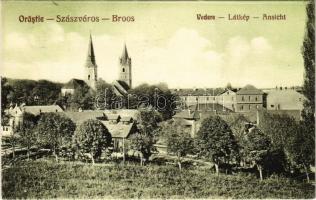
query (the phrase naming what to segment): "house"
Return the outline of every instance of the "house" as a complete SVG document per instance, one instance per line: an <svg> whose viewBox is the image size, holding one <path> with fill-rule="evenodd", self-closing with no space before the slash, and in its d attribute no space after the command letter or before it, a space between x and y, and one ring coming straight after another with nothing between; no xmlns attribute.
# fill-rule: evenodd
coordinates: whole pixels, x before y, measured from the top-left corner
<svg viewBox="0 0 316 200"><path fill-rule="evenodd" d="M70 95L74 94L74 91L79 88L82 88L87 85L85 81L78 79L72 79L62 87L61 92L63 96L66 96L68 94L72 94Z"/></svg>
<svg viewBox="0 0 316 200"><path fill-rule="evenodd" d="M112 138L113 147L114 151L118 152L122 152L124 147L126 146L126 140L129 140L129 137L133 134L134 134L139 131L138 130L136 124L137 123L132 122L128 124L120 122L116 124L114 124L109 121L101 121L111 134Z"/></svg>
<svg viewBox="0 0 316 200"><path fill-rule="evenodd" d="M23 121L23 115L24 113L28 113L32 114L36 116L42 114L40 113L45 113L54 112L63 113L63 109L60 106L56 105L50 105L30 106L25 106L23 103L21 106L15 105L15 107L10 107L9 109L5 110L5 114L10 118L6 124L2 124L2 134L5 135L9 135L13 133L13 131L14 127L18 127Z"/></svg>
<svg viewBox="0 0 316 200"><path fill-rule="evenodd" d="M258 89L251 85L247 85L244 87L236 92L236 112L254 112L259 109L263 108L264 102L264 94L262 90Z"/></svg>
<svg viewBox="0 0 316 200"><path fill-rule="evenodd" d="M302 110L303 108L303 103L305 99L304 95L298 92L293 88L289 88L286 87L282 88L277 88L269 90L265 93L267 93L266 103L267 101L267 110Z"/></svg>
<svg viewBox="0 0 316 200"><path fill-rule="evenodd" d="M90 119L106 120L106 117L103 111L99 110L84 110L81 112L72 112L68 111L63 113L72 120L77 126L86 121Z"/></svg>
<svg viewBox="0 0 316 200"><path fill-rule="evenodd" d="M224 89L220 88L195 88L193 89L172 89L171 92L179 97L181 101L185 106L189 106L199 104L197 103L201 104L216 103L218 102L218 94L220 94L224 92Z"/></svg>
<svg viewBox="0 0 316 200"><path fill-rule="evenodd" d="M231 109L229 110L235 111L236 109L237 103L236 98L237 100L236 90L234 90L226 89L223 93L219 94L217 98L217 103L222 105L226 108Z"/></svg>
<svg viewBox="0 0 316 200"><path fill-rule="evenodd" d="M137 132L138 131L136 121L134 118L136 114L135 110L107 110L103 111L99 110L84 110L81 112L64 112L64 114L72 120L75 124L79 125L85 121L92 119L99 120L108 130L112 137L113 146L115 151L122 151L123 146L125 145L125 141L129 139L129 136Z"/></svg>
<svg viewBox="0 0 316 200"><path fill-rule="evenodd" d="M190 128L190 133L191 137L195 137L195 136L199 129L201 125L201 122L206 118L213 115L222 114L226 115L232 112L232 111L219 104L215 103L215 104L208 103L204 104L198 104L189 106L189 108L176 113L173 117L174 120L176 120L180 121L182 125L188 128Z"/></svg>

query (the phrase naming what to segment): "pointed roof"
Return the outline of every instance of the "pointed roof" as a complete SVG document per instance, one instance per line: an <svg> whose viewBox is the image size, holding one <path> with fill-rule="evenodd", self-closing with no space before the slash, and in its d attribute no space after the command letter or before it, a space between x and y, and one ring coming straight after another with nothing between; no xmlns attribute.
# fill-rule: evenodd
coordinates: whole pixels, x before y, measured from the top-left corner
<svg viewBox="0 0 316 200"><path fill-rule="evenodd" d="M237 94L246 94L244 95L253 94L263 94L263 91L259 89L258 89L252 85L247 85L241 89L238 91L237 90Z"/></svg>
<svg viewBox="0 0 316 200"><path fill-rule="evenodd" d="M88 48L88 53L86 63L86 67L96 67L96 63L94 51L92 39L91 33L90 36Z"/></svg>
<svg viewBox="0 0 316 200"><path fill-rule="evenodd" d="M125 61L129 58L127 49L126 44L125 42L124 45L124 46L121 58L121 60Z"/></svg>

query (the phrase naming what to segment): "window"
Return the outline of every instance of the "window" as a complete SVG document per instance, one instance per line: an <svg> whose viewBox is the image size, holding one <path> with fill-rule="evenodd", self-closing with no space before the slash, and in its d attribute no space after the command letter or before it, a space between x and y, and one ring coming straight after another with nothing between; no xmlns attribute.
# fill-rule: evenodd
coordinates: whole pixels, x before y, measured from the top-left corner
<svg viewBox="0 0 316 200"><path fill-rule="evenodd" d="M209 101L209 97L207 97L206 100Z"/></svg>
<svg viewBox="0 0 316 200"><path fill-rule="evenodd" d="M255 97L255 101L258 101L258 97Z"/></svg>
<svg viewBox="0 0 316 200"><path fill-rule="evenodd" d="M241 105L241 110L243 110L243 105Z"/></svg>
<svg viewBox="0 0 316 200"><path fill-rule="evenodd" d="M198 97L196 97L196 101L198 101Z"/></svg>
<svg viewBox="0 0 316 200"><path fill-rule="evenodd" d="M301 101L301 98L299 98L299 101Z"/></svg>
<svg viewBox="0 0 316 200"><path fill-rule="evenodd" d="M249 110L251 110L251 105L249 105Z"/></svg>
<svg viewBox="0 0 316 200"><path fill-rule="evenodd" d="M274 108L274 105L272 104L269 106L272 108Z"/></svg>
<svg viewBox="0 0 316 200"><path fill-rule="evenodd" d="M90 80L90 75L88 75L88 80Z"/></svg>
<svg viewBox="0 0 316 200"><path fill-rule="evenodd" d="M244 101L244 96L242 96L242 101Z"/></svg>
<svg viewBox="0 0 316 200"><path fill-rule="evenodd" d="M251 98L249 95L249 98L248 96L250 102Z"/></svg>
<svg viewBox="0 0 316 200"><path fill-rule="evenodd" d="M125 72L125 68L124 69L123 67L122 72Z"/></svg>
<svg viewBox="0 0 316 200"><path fill-rule="evenodd" d="M58 112L57 108L55 111Z"/></svg>

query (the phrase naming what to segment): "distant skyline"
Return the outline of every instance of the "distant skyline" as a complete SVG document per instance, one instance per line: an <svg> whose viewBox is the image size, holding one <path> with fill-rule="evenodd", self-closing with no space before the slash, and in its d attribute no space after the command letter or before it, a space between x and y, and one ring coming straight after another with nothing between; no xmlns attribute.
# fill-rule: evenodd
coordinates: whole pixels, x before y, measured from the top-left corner
<svg viewBox="0 0 316 200"><path fill-rule="evenodd" d="M2 24L1 75L11 78L44 79L61 82L66 82L73 78L83 79L84 69L88 48L89 32L91 31L98 68L98 77L110 83L118 78L119 58L126 42L129 55L132 59L132 74L134 86L144 83L153 84L164 82L171 88L184 88L223 87L229 82L234 87L242 87L248 84L261 88L302 85L304 68L301 50L305 29L305 2L300 1L272 2L148 2L57 2L58 6L48 1L33 2L25 1L3 1L2 6ZM113 13L122 16L135 16L135 22L114 23L110 21L95 23L58 23L53 21L40 23L21 23L18 19L20 15L54 17L58 15L111 17ZM284 14L288 17L286 21L266 21L251 19L247 22L240 21L236 22L225 19L212 21L198 21L196 14L206 14L224 16L231 14L247 14L253 16L260 16L264 13L273 14Z"/></svg>

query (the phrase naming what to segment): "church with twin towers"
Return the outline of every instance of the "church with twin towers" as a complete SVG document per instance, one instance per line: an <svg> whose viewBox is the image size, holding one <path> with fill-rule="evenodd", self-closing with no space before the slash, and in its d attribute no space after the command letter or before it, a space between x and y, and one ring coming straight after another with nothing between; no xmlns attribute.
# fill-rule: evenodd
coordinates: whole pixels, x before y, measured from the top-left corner
<svg viewBox="0 0 316 200"><path fill-rule="evenodd" d="M92 89L95 90L98 79L98 66L96 60L94 49L93 42L91 34L90 35L88 47L88 53L86 61L84 66L85 70L83 80L77 79L73 79L68 82L64 86L61 91L63 95L69 94L73 94L75 89L86 84ZM128 90L132 88L132 63L131 59L128 54L126 44L124 44L122 54L119 58L118 66L119 70L118 79L113 82L112 86L114 91L116 95L123 96L128 94Z"/></svg>

